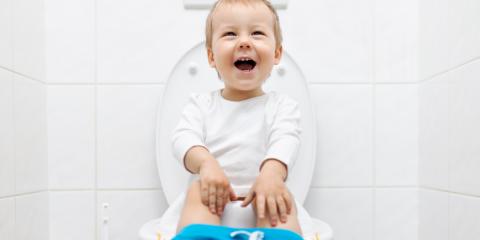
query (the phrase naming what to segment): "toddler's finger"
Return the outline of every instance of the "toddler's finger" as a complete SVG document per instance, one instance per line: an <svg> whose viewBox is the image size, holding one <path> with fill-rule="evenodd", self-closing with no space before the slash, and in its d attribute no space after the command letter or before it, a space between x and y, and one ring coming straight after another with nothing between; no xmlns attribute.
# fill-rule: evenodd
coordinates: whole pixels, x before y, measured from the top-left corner
<svg viewBox="0 0 480 240"><path fill-rule="evenodd" d="M230 201L230 192L228 192L228 190L224 192L223 199L223 204L221 210L221 214L219 215L223 214L225 207Z"/></svg>
<svg viewBox="0 0 480 240"><path fill-rule="evenodd" d="M257 195L256 200L257 208L257 212L258 218L262 219L265 218L265 199L263 195Z"/></svg>
<svg viewBox="0 0 480 240"><path fill-rule="evenodd" d="M247 205L251 203L254 198L254 191L252 190L250 190L246 197L243 201L241 205L242 207L246 207Z"/></svg>
<svg viewBox="0 0 480 240"><path fill-rule="evenodd" d="M232 187L231 186L230 184L229 187L229 198L232 202L233 201L237 200L237 197Z"/></svg>
<svg viewBox="0 0 480 240"><path fill-rule="evenodd" d="M216 189L215 185L211 185L209 189L209 206L210 210L214 215L216 211L215 206L216 208Z"/></svg>
<svg viewBox="0 0 480 240"><path fill-rule="evenodd" d="M274 227L277 225L278 215L277 207L276 202L274 197L271 196L267 198L267 205L270 218L271 225Z"/></svg>
<svg viewBox="0 0 480 240"><path fill-rule="evenodd" d="M287 208L284 200L283 197L279 196L278 195L277 200L276 198L277 202L278 209L280 213L280 220L282 223L286 223L287 219Z"/></svg>
<svg viewBox="0 0 480 240"><path fill-rule="evenodd" d="M204 205L208 207L209 201L208 197L209 189L207 184L201 183L200 188L201 200Z"/></svg>
<svg viewBox="0 0 480 240"><path fill-rule="evenodd" d="M288 192L284 194L283 193L283 198L286 204L287 210L287 214L290 214L291 212L292 206L293 208L292 204L293 205L291 196Z"/></svg>
<svg viewBox="0 0 480 240"><path fill-rule="evenodd" d="M222 213L224 202L224 189L220 186L218 186L217 189L217 197L216 202L217 214L219 215L223 214Z"/></svg>

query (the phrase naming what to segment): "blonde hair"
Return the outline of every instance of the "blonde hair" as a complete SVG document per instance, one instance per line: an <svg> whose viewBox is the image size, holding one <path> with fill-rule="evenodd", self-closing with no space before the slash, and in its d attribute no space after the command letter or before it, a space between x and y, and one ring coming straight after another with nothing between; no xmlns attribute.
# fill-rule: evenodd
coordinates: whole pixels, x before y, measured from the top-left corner
<svg viewBox="0 0 480 240"><path fill-rule="evenodd" d="M276 49L280 48L282 43L282 36L281 31L278 14L272 4L267 0L218 0L212 7L210 11L206 20L205 34L206 36L206 48L211 50L212 44L212 38L213 28L212 24L213 16L214 11L220 6L224 4L242 3L243 4L262 3L266 5L272 13L274 18L274 34L276 42Z"/></svg>

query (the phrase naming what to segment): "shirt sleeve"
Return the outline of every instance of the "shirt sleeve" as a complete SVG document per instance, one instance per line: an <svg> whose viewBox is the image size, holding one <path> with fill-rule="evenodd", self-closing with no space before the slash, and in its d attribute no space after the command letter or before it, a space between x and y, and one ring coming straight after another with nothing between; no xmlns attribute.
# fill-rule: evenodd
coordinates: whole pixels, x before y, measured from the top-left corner
<svg viewBox="0 0 480 240"><path fill-rule="evenodd" d="M292 167L296 159L300 143L300 133L301 135L300 120L301 116L298 103L292 99L285 97L278 102L276 111L274 114L272 123L268 133L267 142L267 153L264 159L264 161L268 159L274 159L278 160L286 165L289 170Z"/></svg>
<svg viewBox="0 0 480 240"><path fill-rule="evenodd" d="M204 114L202 109L204 109L203 103L200 95L192 94L184 108L179 122L174 130L172 137L172 150L175 158L184 166L184 157L188 150L194 146L201 146L205 147Z"/></svg>

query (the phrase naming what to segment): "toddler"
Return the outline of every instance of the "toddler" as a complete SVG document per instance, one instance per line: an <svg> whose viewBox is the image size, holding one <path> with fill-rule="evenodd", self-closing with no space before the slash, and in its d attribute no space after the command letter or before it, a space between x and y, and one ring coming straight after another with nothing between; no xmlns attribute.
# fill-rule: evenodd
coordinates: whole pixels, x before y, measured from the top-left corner
<svg viewBox="0 0 480 240"><path fill-rule="evenodd" d="M256 226L264 228L274 227L292 231L302 235L294 200L285 183L289 169L295 160L299 146L300 122L299 108L296 102L287 96L272 92L265 93L262 89L262 85L270 75L273 66L279 63L282 56L282 40L278 17L275 10L267 0L219 0L212 8L206 22L206 45L209 63L217 72L224 84L224 88L207 94L193 94L185 107L181 118L174 132L172 140L174 156L184 163L185 169L197 176L197 180L193 181L186 193L177 227L177 233L190 224L199 224L220 225L222 215L226 204L232 201L242 201L242 207L252 204L256 216Z"/></svg>

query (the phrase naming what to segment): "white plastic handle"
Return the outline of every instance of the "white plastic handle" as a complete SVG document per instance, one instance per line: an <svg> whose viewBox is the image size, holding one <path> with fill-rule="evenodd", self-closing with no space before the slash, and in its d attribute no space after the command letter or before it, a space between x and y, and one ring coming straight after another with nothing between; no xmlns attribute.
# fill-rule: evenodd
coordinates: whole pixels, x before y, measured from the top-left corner
<svg viewBox="0 0 480 240"><path fill-rule="evenodd" d="M240 230L239 231L235 231L230 234L230 237L234 238L236 236L241 234L243 235L247 235L249 238L249 240L262 240L264 237L264 233L260 231L255 231L251 233L246 231Z"/></svg>

